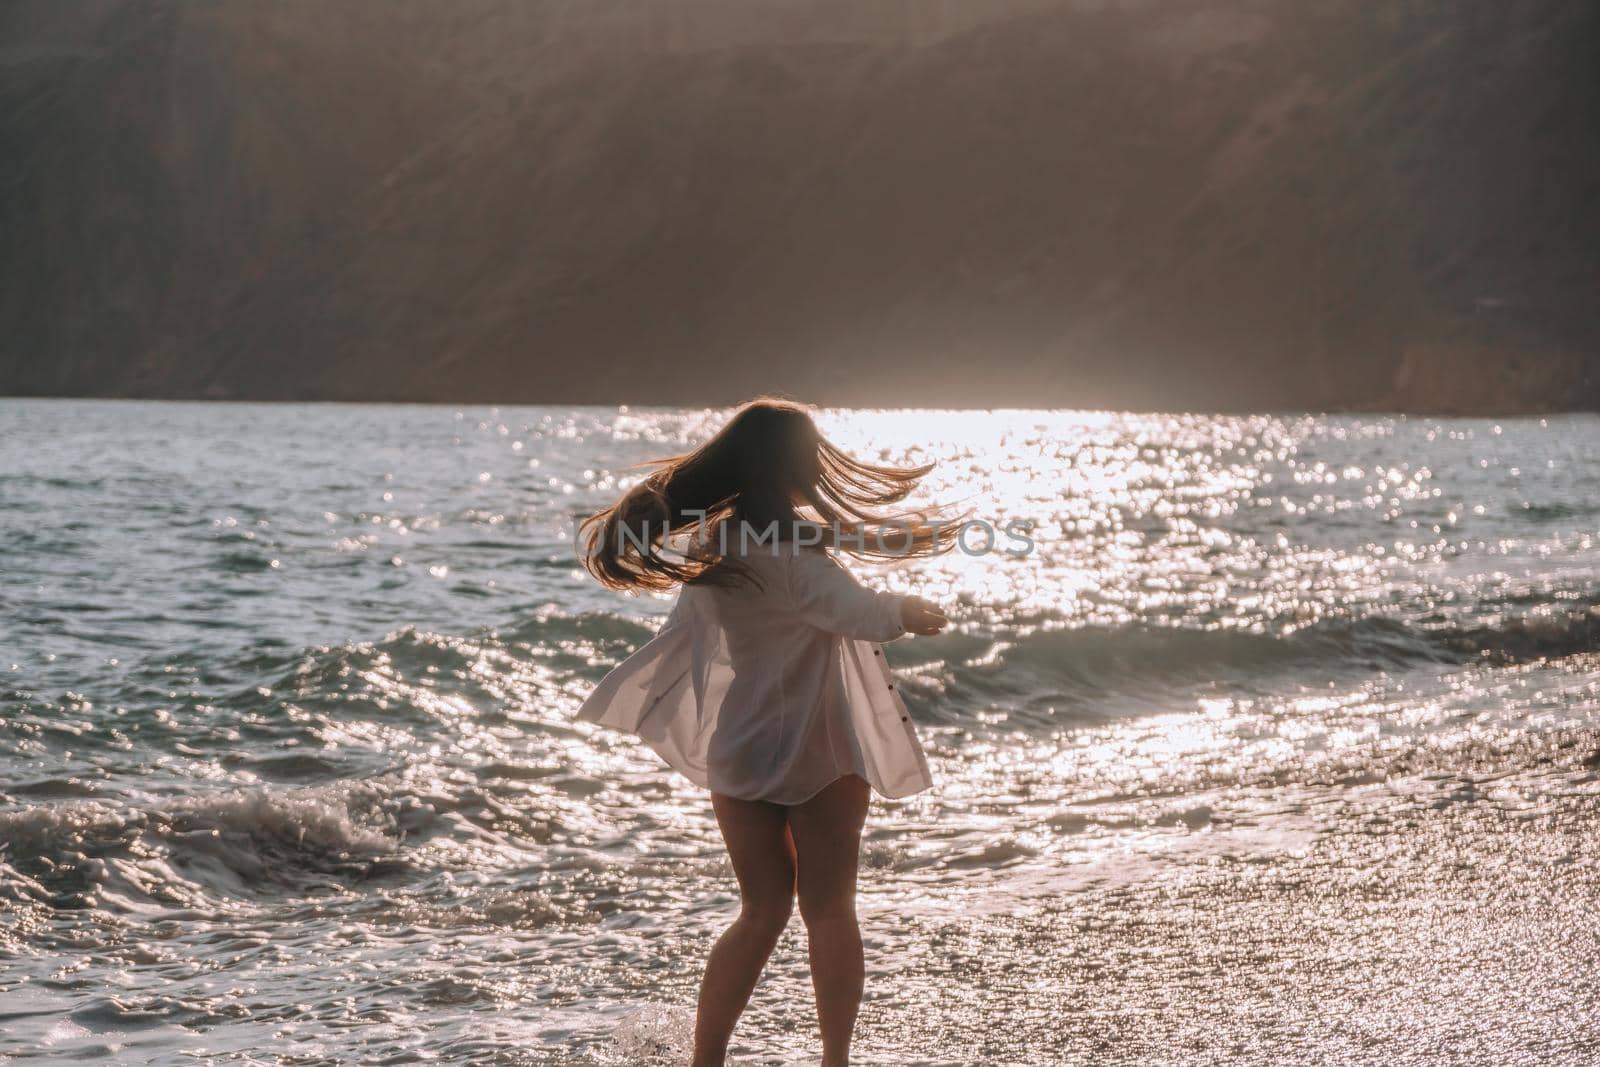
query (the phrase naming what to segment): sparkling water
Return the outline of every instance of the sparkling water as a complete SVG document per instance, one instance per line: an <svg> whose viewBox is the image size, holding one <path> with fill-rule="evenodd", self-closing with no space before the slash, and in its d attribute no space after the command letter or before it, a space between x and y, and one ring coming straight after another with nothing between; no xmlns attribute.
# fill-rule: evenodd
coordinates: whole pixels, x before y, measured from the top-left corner
<svg viewBox="0 0 1600 1067"><path fill-rule="evenodd" d="M870 969L856 1055L860 1063L1585 1063L1600 1055L1596 842L1600 824L1600 420L903 411L824 411L824 432L868 461L938 461L919 499L949 503L991 523L1032 522L1032 554L977 553L854 568L864 582L932 597L950 609L952 630L887 648L934 764L936 789L871 812L859 900ZM639 462L690 448L727 413L648 409L186 404L0 399L0 1058L158 1062L682 1063L704 954L736 909L735 887L705 798L635 741L570 720L588 687L652 633L671 599L608 594L574 564L573 524L640 476ZM818 1054L802 928L795 920L735 1037L740 1063L814 1063Z"/></svg>

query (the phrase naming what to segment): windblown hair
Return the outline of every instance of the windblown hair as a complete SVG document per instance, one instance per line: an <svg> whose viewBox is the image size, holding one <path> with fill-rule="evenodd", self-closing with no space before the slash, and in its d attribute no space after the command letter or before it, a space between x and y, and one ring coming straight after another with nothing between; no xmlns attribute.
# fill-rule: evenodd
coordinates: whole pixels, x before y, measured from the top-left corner
<svg viewBox="0 0 1600 1067"><path fill-rule="evenodd" d="M893 513L881 511L903 501L934 465L898 467L863 463L824 439L803 404L762 396L743 405L715 436L692 452L647 463L655 469L611 506L585 518L580 527L585 569L611 589L665 591L681 583L737 581L746 576L741 566L716 554L716 537L703 539L694 551L672 551L668 541L746 522L760 532L776 521L785 531L794 523L814 523L823 530L822 541L860 558L896 558L949 551L959 537L958 523L927 512ZM835 529L848 534L837 542L831 537Z"/></svg>

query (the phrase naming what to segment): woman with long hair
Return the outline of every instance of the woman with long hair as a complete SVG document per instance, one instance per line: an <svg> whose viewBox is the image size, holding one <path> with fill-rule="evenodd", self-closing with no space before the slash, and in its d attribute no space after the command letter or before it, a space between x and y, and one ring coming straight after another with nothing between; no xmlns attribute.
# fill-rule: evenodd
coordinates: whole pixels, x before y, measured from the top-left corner
<svg viewBox="0 0 1600 1067"><path fill-rule="evenodd" d="M922 514L890 514L932 467L901 468L861 462L826 441L803 405L764 397L743 406L714 437L690 453L655 462L648 477L581 525L584 565L604 586L625 591L681 589L677 603L657 636L607 675L580 709L579 718L638 735L688 779L707 789L740 888L741 913L712 949L701 988L694 1036L694 1065L722 1064L733 1029L798 899L807 934L825 1066L845 1065L862 993L864 964L854 905L860 843L871 788L893 799L931 786L926 759L878 644L908 634L938 634L948 623L943 611L925 599L873 591L859 584L826 550L831 547L865 559L944 551L953 545L958 529Z"/></svg>

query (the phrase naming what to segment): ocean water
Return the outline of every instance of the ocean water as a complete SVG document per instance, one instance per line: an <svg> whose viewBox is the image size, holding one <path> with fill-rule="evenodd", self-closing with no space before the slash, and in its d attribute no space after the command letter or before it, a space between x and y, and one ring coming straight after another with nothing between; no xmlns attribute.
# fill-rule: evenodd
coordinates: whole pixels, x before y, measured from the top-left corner
<svg viewBox="0 0 1600 1067"><path fill-rule="evenodd" d="M937 789L870 814L860 902L870 964L859 1063L1589 1063L1600 1057L1596 847L1600 823L1600 420L1586 416L1498 421L1304 415L1235 417L1065 412L826 411L825 431L867 459L939 461L926 496L1037 525L1032 556L960 555L856 570L867 581L940 599L954 618L950 633L889 646L936 771ZM670 601L608 594L581 575L570 550L574 519L615 495L638 462L697 442L723 413L674 410L235 405L0 400L0 1060L141 1063L681 1063L703 957L737 902L705 798L633 741L570 720L589 685L651 634ZM739 1063L816 1062L803 932L795 920L736 1037Z"/></svg>

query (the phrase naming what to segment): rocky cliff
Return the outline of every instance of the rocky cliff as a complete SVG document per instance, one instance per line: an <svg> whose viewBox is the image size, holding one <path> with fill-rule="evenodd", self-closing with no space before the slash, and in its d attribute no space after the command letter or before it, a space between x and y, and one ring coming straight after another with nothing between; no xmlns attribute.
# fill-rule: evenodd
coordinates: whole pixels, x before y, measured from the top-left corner
<svg viewBox="0 0 1600 1067"><path fill-rule="evenodd" d="M1600 407L1600 4L1565 0L1009 0L627 0L266 0L222 4L198 0L12 0L0 10L0 233L0 393L546 402L719 403L769 389L834 403L1203 408L1383 408L1512 411Z"/></svg>

